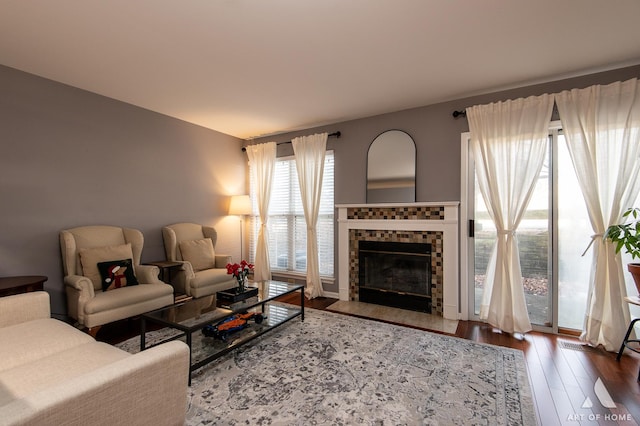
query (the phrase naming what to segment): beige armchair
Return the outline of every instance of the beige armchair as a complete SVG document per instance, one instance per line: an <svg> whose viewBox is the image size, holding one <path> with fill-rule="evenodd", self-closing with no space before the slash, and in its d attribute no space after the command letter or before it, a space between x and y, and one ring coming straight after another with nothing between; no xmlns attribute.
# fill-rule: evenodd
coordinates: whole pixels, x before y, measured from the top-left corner
<svg viewBox="0 0 640 426"><path fill-rule="evenodd" d="M174 275L173 284L176 291L197 298L214 295L218 292L236 287L238 283L232 275L227 274L226 265L231 262L231 256L214 253L217 240L217 233L215 228L192 223L179 223L163 227L162 232L167 260L182 262L182 267Z"/></svg>
<svg viewBox="0 0 640 426"><path fill-rule="evenodd" d="M90 330L97 326L134 316L169 305L173 303L173 287L158 279L159 270L157 266L140 265L140 261L144 239L142 234L139 230L109 226L86 226L60 231L60 240L69 315Z"/></svg>

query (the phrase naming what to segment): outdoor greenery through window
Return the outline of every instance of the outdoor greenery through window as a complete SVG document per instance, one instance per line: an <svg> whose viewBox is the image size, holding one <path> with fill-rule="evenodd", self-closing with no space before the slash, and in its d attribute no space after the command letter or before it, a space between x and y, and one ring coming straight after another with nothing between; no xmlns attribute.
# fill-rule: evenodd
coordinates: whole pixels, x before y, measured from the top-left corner
<svg viewBox="0 0 640 426"><path fill-rule="evenodd" d="M306 274L306 225L299 187L295 161L294 157L277 158L275 167L269 212L268 224L270 265L272 272L287 272L301 274ZM317 227L320 276L333 278L334 272L334 156L332 151L326 151L321 198ZM254 261L259 226L260 222L255 191L255 177L252 169L250 175L250 195L253 206L253 214L250 221L250 262Z"/></svg>

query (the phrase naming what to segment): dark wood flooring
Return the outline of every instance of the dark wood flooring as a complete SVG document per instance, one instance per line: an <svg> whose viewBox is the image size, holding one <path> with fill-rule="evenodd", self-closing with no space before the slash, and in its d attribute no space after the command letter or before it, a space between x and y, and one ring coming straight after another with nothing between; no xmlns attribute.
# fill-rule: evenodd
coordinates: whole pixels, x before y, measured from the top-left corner
<svg viewBox="0 0 640 426"><path fill-rule="evenodd" d="M536 332L527 333L522 341L510 335L497 333L487 324L470 321L460 321L455 336L473 341L497 345L522 350L526 361L536 409L540 425L640 425L640 384L637 380L640 364L640 355L626 350L620 362L616 361L616 354L582 345L577 338ZM97 334L98 340L115 343L137 335L140 326L135 319L103 327ZM615 404L616 408L604 408L596 394L595 385L599 378ZM306 307L324 310L337 300L328 298L317 298L305 302ZM288 303L299 304L299 295L281 299Z"/></svg>

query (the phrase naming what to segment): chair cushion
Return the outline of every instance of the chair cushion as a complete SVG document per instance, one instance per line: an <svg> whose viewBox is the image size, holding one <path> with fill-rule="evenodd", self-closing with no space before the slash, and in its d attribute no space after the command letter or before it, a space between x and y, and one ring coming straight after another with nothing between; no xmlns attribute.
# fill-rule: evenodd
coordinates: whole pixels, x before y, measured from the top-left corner
<svg viewBox="0 0 640 426"><path fill-rule="evenodd" d="M191 281L191 286L196 288L209 285L216 283L220 283L225 282L231 280L237 284L236 279L232 275L228 274L226 269L220 268L213 269L205 270L195 273L195 277Z"/></svg>
<svg viewBox="0 0 640 426"><path fill-rule="evenodd" d="M194 271L199 271L214 268L215 264L215 253L212 241L210 238L180 241L179 246L183 260L190 262Z"/></svg>
<svg viewBox="0 0 640 426"><path fill-rule="evenodd" d="M125 259L121 260L100 262L97 265L100 273L102 290L106 291L128 286L138 285L133 266L132 259Z"/></svg>
<svg viewBox="0 0 640 426"><path fill-rule="evenodd" d="M114 261L122 259L133 259L131 244L127 243L122 245L87 248L79 249L79 255L82 268L82 275L88 278L92 281L95 290L102 290L102 282L99 269L98 268L98 263L108 261Z"/></svg>
<svg viewBox="0 0 640 426"><path fill-rule="evenodd" d="M88 301L85 305L85 312L88 314L94 314L115 309L121 309L138 304L142 303L168 295L173 295L173 287L166 284L140 284L140 285L124 287L105 292L96 293L94 298ZM124 315L123 318L139 314L137 311L128 315Z"/></svg>
<svg viewBox="0 0 640 426"><path fill-rule="evenodd" d="M209 295L212 295L220 291L226 290L237 286L237 282L235 278L227 273L226 269L220 268L215 268L196 272L194 277L190 281L190 292L193 297L197 298Z"/></svg>

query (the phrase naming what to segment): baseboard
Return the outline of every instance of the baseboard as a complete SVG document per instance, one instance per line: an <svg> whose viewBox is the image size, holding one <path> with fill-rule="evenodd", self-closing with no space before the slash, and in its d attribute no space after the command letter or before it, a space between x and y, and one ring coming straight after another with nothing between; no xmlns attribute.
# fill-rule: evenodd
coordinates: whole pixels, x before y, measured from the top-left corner
<svg viewBox="0 0 640 426"><path fill-rule="evenodd" d="M339 293L335 292L330 292L324 291L323 294L324 297L329 298L339 299Z"/></svg>

